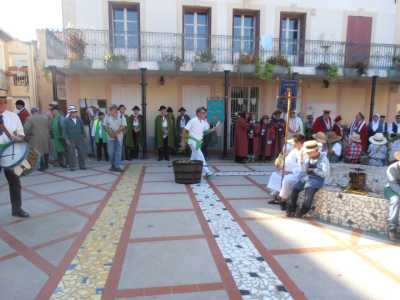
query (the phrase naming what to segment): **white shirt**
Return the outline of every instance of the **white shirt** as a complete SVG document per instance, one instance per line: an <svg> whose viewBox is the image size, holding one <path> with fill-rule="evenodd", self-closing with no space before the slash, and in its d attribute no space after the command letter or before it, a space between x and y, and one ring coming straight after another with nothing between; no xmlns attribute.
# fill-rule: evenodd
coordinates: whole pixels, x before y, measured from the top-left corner
<svg viewBox="0 0 400 300"><path fill-rule="evenodd" d="M194 117L188 122L185 128L185 129L189 131L189 135L198 140L202 140L205 131L209 130L210 126L208 122L205 120L201 120L197 118L199 117Z"/></svg>
<svg viewBox="0 0 400 300"><path fill-rule="evenodd" d="M162 122L162 127L164 128L168 128L168 122L166 117L163 117Z"/></svg>
<svg viewBox="0 0 400 300"><path fill-rule="evenodd" d="M301 168L301 150L299 150L295 148L293 148L286 157L285 162L285 171L291 172L297 174L295 173L300 173L302 169Z"/></svg>
<svg viewBox="0 0 400 300"><path fill-rule="evenodd" d="M20 119L16 113L7 110L2 113L0 113L3 117L4 126L7 128L8 132L12 135L19 135L24 136L24 131L23 126ZM2 144L6 144L10 142L11 142L5 132L3 132L0 136L0 145Z"/></svg>
<svg viewBox="0 0 400 300"><path fill-rule="evenodd" d="M342 153L342 144L338 142L337 142L332 146L332 150L333 152L336 156L340 157Z"/></svg>
<svg viewBox="0 0 400 300"><path fill-rule="evenodd" d="M293 132L301 134L304 134L303 124L302 120L298 117L297 116L293 118L290 118L289 121L289 127L291 130Z"/></svg>

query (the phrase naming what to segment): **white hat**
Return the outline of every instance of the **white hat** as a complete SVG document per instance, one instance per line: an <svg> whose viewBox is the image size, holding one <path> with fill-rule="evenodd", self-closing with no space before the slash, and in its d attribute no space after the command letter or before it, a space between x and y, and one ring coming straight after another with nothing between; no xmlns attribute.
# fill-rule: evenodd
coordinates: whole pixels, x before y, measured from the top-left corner
<svg viewBox="0 0 400 300"><path fill-rule="evenodd" d="M322 148L322 144L318 142L315 140L309 140L311 141L306 141L303 145L303 151L304 149L305 153L309 153L314 151L318 151Z"/></svg>
<svg viewBox="0 0 400 300"><path fill-rule="evenodd" d="M78 108L77 110L76 106L72 105L69 105L68 108L68 113L77 112L78 112Z"/></svg>
<svg viewBox="0 0 400 300"><path fill-rule="evenodd" d="M370 143L377 145L383 145L387 143L387 139L386 138L381 132L375 134L369 138Z"/></svg>
<svg viewBox="0 0 400 300"><path fill-rule="evenodd" d="M353 132L353 134L351 136L351 140L357 143L361 143L361 139L360 134Z"/></svg>

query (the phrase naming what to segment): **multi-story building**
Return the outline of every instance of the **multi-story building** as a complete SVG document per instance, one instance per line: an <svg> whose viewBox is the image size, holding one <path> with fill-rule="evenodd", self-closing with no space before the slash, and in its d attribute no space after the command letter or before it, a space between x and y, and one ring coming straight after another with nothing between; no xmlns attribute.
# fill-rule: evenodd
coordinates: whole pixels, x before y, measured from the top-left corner
<svg viewBox="0 0 400 300"><path fill-rule="evenodd" d="M147 136L151 145L153 133L153 120L161 104L177 109L184 105L192 115L196 107L206 104L209 97L225 97L227 104L228 133L236 112L244 110L257 113L258 117L271 113L276 107L282 78L297 78L297 111L303 114L313 113L316 117L324 109L331 109L333 115L341 115L348 124L359 110L369 117L371 94L375 94L374 111L392 118L400 104L399 75L400 61L399 4L392 0L339 0L335 1L303 0L161 0L112 1L108 0L62 0L64 30L60 32L45 30L38 32L42 61L57 74L55 93L61 89L64 100L77 104L88 103L103 106L115 103L131 106L144 104L147 117ZM274 66L276 62L290 65L290 70Z"/></svg>
<svg viewBox="0 0 400 300"><path fill-rule="evenodd" d="M6 90L9 97L10 97L15 101L19 99L24 100L28 108L33 106L37 106L39 101L38 97L36 59L37 51L36 42L23 42L15 39L1 29L0 32L0 89Z"/></svg>

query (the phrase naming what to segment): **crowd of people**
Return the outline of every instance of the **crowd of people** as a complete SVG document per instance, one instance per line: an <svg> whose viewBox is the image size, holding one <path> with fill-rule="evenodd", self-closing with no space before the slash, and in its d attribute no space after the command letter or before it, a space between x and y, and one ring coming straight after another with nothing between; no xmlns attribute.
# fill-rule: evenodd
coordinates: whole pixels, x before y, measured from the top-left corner
<svg viewBox="0 0 400 300"><path fill-rule="evenodd" d="M281 111L277 110L271 116L265 115L257 122L255 113L240 113L235 123L234 146L235 161L241 163L255 161L270 161L276 159L283 149L286 129L288 139L298 134L304 135L307 141L314 139L322 144L330 162L335 163L341 162L379 166L384 166L394 161L394 153L400 149L400 111L396 116L394 121L390 123L386 122L385 117L378 114L373 115L371 122L367 123L364 116L361 112L357 113L349 127L342 125L342 117L339 115L332 119L329 110L325 110L322 115L314 119L313 115L307 115L304 121L295 111L289 112L288 125Z"/></svg>

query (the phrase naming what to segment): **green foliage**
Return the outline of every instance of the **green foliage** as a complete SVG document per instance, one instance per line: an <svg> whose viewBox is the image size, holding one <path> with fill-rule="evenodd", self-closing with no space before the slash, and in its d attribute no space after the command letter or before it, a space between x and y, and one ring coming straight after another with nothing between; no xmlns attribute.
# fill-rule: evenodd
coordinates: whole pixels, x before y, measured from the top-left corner
<svg viewBox="0 0 400 300"><path fill-rule="evenodd" d="M195 62L206 63L216 63L215 57L214 56L210 50L206 50L198 52L195 58Z"/></svg>
<svg viewBox="0 0 400 300"><path fill-rule="evenodd" d="M324 71L329 79L329 80L333 80L337 79L338 75L338 69L337 65L334 64L322 63L315 68L318 70Z"/></svg>
<svg viewBox="0 0 400 300"><path fill-rule="evenodd" d="M400 56L394 56L392 60L393 64L393 68L399 70L400 70Z"/></svg>
<svg viewBox="0 0 400 300"><path fill-rule="evenodd" d="M365 74L366 74L368 66L367 62L359 61L354 63L349 67L357 69L357 73L361 76Z"/></svg>
<svg viewBox="0 0 400 300"><path fill-rule="evenodd" d="M239 58L239 64L243 65L254 64L255 64L257 60L254 54L241 54Z"/></svg>
<svg viewBox="0 0 400 300"><path fill-rule="evenodd" d="M121 55L112 53L109 53L105 56L104 61L104 62L107 68L118 67L116 66L128 64L127 63L127 59L125 55Z"/></svg>
<svg viewBox="0 0 400 300"><path fill-rule="evenodd" d="M276 55L278 56L273 56L269 58L266 62L266 64L277 65L278 65L289 68L290 67L290 63L287 60L283 55Z"/></svg>
<svg viewBox="0 0 400 300"><path fill-rule="evenodd" d="M175 63L176 68L179 69L183 64L183 59L179 57L174 55L169 54L167 55L163 55L161 59L162 62L171 62Z"/></svg>

